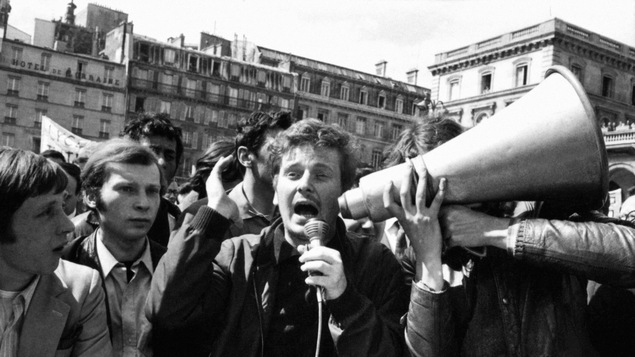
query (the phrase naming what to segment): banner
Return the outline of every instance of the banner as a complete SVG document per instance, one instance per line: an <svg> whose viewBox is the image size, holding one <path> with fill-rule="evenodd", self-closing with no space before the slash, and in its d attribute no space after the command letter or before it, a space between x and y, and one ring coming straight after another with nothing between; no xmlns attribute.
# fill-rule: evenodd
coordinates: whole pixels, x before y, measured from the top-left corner
<svg viewBox="0 0 635 357"><path fill-rule="evenodd" d="M96 142L85 139L67 130L55 122L47 116L43 116L41 126L41 139L40 152L51 149L59 151L66 157L67 161L72 162L77 156L80 149Z"/></svg>

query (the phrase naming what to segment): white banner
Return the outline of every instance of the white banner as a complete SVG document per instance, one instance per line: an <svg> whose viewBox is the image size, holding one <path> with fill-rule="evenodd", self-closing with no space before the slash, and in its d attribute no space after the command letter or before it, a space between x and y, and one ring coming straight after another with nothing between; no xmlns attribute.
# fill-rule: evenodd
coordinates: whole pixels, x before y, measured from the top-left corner
<svg viewBox="0 0 635 357"><path fill-rule="evenodd" d="M51 149L59 151L66 157L67 161L72 162L77 157L78 151L82 148L96 142L85 139L67 130L48 117L43 116L41 126L41 139L40 152Z"/></svg>

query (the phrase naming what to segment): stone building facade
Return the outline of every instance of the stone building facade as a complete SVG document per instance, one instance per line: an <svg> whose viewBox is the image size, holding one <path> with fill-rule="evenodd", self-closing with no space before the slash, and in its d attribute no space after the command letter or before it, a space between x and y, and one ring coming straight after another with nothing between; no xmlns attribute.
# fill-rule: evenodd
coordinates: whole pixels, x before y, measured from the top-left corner
<svg viewBox="0 0 635 357"><path fill-rule="evenodd" d="M390 144L395 142L402 130L409 124L422 117L424 113L418 105L429 93L428 89L412 84L391 79L381 75L367 73L258 46L260 63L286 69L297 77L297 105L295 113L298 118L313 117L329 123L336 123L355 135L358 140L360 158L362 162L375 168L379 168L382 162L383 152ZM386 63L380 61L378 71L383 74L382 67Z"/></svg>
<svg viewBox="0 0 635 357"><path fill-rule="evenodd" d="M0 55L0 107L4 112L0 119L1 145L7 145L39 152L40 146L42 116L47 116L71 131L89 140L99 141L118 136L123 127L125 112L125 99L126 87L125 66L89 56L54 51L49 48L30 45L22 42L6 40L2 44Z"/></svg>
<svg viewBox="0 0 635 357"><path fill-rule="evenodd" d="M540 83L549 67L559 65L567 67L576 75L586 92L603 129L605 141L609 155L609 169L610 189L622 189L624 198L628 189L635 185L635 151L633 147L635 137L631 133L635 127L635 48L626 45L562 20L555 18L548 21L435 55L435 64L428 67L433 76L432 98L442 103L453 118L466 127L471 127L492 116L528 92Z"/></svg>

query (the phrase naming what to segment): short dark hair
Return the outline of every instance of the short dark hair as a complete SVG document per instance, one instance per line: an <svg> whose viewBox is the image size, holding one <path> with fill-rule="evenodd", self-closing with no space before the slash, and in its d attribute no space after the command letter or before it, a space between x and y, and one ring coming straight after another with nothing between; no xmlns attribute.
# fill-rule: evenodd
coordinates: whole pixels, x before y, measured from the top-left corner
<svg viewBox="0 0 635 357"><path fill-rule="evenodd" d="M398 141L387 149L385 153L386 158L384 162L384 167L391 167L405 162L407 158L412 158L425 153L448 141L461 134L464 130L462 126L453 120L442 117L434 117L422 122L415 122L404 130L399 136Z"/></svg>
<svg viewBox="0 0 635 357"><path fill-rule="evenodd" d="M245 146L248 150L256 155L263 144L268 131L277 130L285 130L293 124L294 120L289 111L281 111L269 114L263 112L257 111L252 113L247 117L240 120L237 125L236 146L236 150L241 146Z"/></svg>
<svg viewBox="0 0 635 357"><path fill-rule="evenodd" d="M162 173L155 155L152 151L136 142L127 139L117 138L102 143L95 149L83 170L81 175L82 187L86 195L94 195L94 197L101 197L99 193L105 181L108 179L109 173L106 166L111 163L135 164L149 166L155 164L161 176Z"/></svg>
<svg viewBox="0 0 635 357"><path fill-rule="evenodd" d="M48 160L42 156L31 152L4 146L0 148L0 242L9 243L13 242L10 232L10 224L14 214L28 198L35 197L51 192L57 194L63 191L67 185L67 177L58 164Z"/></svg>
<svg viewBox="0 0 635 357"><path fill-rule="evenodd" d="M40 153L40 155L46 158L60 160L60 161L65 163L66 159L62 153L56 150L50 149L44 151Z"/></svg>
<svg viewBox="0 0 635 357"><path fill-rule="evenodd" d="M77 183L76 190L75 194L79 194L81 190L81 170L77 165L70 163L61 163L60 166L68 175L75 179Z"/></svg>
<svg viewBox="0 0 635 357"><path fill-rule="evenodd" d="M213 168L220 159L230 155L234 152L235 148L234 142L227 140L220 140L211 144L206 151L196 162L194 175L190 178L189 183L194 191L196 191L199 195L199 199L207 196L205 184ZM224 169L221 174L223 182L232 182L242 179L242 171L237 165L242 167L235 159L232 164Z"/></svg>
<svg viewBox="0 0 635 357"><path fill-rule="evenodd" d="M354 184L358 159L355 154L355 147L351 135L338 126L326 124L319 120L315 119L305 119L297 122L279 135L271 146L271 166L273 175L278 176L283 155L292 149L297 147L308 146L315 148L323 148L336 149L340 156L340 165L342 192L346 191Z"/></svg>
<svg viewBox="0 0 635 357"><path fill-rule="evenodd" d="M122 137L125 137L138 142L144 137L153 136L158 136L170 139L175 140L176 144L176 163L178 168L183 152L182 132L181 128L174 126L171 122L167 113L154 113L147 112L143 113L140 113L138 117L132 120L126 125L121 134Z"/></svg>

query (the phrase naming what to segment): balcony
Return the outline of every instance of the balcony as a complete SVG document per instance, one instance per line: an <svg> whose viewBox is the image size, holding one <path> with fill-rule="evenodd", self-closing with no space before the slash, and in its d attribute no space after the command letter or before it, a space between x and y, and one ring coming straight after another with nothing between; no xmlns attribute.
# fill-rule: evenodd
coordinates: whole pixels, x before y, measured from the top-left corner
<svg viewBox="0 0 635 357"><path fill-rule="evenodd" d="M4 123L7 124L15 125L16 123L16 118L14 117L5 116L4 119Z"/></svg>
<svg viewBox="0 0 635 357"><path fill-rule="evenodd" d="M7 92L7 96L15 96L15 97L19 96L19 92L18 90L14 90L8 89Z"/></svg>
<svg viewBox="0 0 635 357"><path fill-rule="evenodd" d="M109 139L110 135L110 134L111 133L107 132L100 131L99 134L99 138L105 139Z"/></svg>
<svg viewBox="0 0 635 357"><path fill-rule="evenodd" d="M37 100L40 101L48 102L48 96L46 95L42 95L38 94L37 96Z"/></svg>
<svg viewBox="0 0 635 357"><path fill-rule="evenodd" d="M110 112L112 111L112 107L108 106L103 106L102 104L101 111L106 112Z"/></svg>
<svg viewBox="0 0 635 357"><path fill-rule="evenodd" d="M72 127L71 130L71 132L77 135L82 135L82 128Z"/></svg>
<svg viewBox="0 0 635 357"><path fill-rule="evenodd" d="M37 121L35 122L34 123L33 127L37 129L41 129L42 123Z"/></svg>
<svg viewBox="0 0 635 357"><path fill-rule="evenodd" d="M83 108L85 107L85 103L80 101L75 101L74 104L74 106L79 108Z"/></svg>
<svg viewBox="0 0 635 357"><path fill-rule="evenodd" d="M623 130L607 131L602 131L607 151L635 151L635 129L621 129Z"/></svg>

